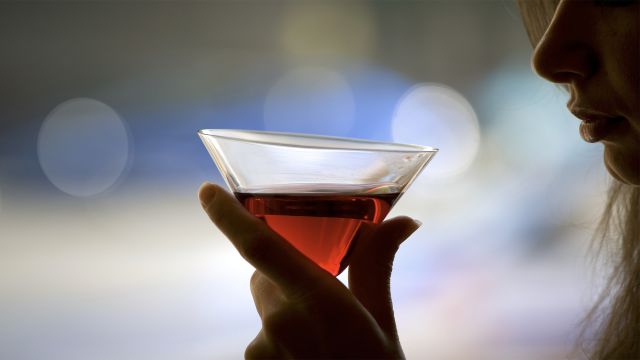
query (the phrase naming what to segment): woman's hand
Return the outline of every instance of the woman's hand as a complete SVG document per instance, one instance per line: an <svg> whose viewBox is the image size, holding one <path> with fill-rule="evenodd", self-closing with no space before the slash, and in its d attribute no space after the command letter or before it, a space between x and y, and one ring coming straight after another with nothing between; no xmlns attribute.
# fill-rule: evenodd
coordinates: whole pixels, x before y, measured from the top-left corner
<svg viewBox="0 0 640 360"><path fill-rule="evenodd" d="M251 288L257 310L263 322L263 329L248 347L245 354L246 358L402 358L403 354L399 342L392 308L389 284L393 259L399 246L419 225L408 217L401 217L390 220L378 225L370 225L363 228L350 253L349 290L339 281L303 255L260 220L248 213L234 197L216 185L206 184L200 189L200 200L205 210L216 225L231 241L243 257L257 269L251 280Z"/></svg>

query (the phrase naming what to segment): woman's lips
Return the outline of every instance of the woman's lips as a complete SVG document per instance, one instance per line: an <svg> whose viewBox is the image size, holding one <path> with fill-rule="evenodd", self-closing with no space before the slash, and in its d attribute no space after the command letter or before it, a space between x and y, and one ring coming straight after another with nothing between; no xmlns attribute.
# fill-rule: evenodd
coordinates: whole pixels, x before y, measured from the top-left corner
<svg viewBox="0 0 640 360"><path fill-rule="evenodd" d="M609 115L597 112L579 109L571 109L570 111L577 117L581 119L580 130L581 137L586 141L592 143L598 142L607 138L618 124L622 118Z"/></svg>
<svg viewBox="0 0 640 360"><path fill-rule="evenodd" d="M598 119L600 120L588 121L583 121L580 125L580 133L583 139L589 143L593 143L598 142L604 139L611 131L614 125L615 119Z"/></svg>

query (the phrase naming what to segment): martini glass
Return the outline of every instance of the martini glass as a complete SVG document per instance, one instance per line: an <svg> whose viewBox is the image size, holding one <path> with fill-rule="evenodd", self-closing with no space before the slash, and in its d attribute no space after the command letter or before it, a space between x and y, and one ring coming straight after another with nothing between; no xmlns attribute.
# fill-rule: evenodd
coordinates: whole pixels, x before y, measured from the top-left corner
<svg viewBox="0 0 640 360"><path fill-rule="evenodd" d="M302 134L254 131L206 129L198 131L199 135L222 175L228 187L247 210L265 222L302 253L328 272L335 276L343 269L342 262L360 226L364 223L380 223L438 150L431 147Z"/></svg>

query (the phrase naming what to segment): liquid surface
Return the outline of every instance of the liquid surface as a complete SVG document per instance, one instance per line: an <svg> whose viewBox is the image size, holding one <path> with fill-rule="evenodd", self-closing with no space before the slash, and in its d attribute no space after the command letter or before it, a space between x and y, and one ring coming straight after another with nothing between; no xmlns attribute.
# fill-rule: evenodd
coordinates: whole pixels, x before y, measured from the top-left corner
<svg viewBox="0 0 640 360"><path fill-rule="evenodd" d="M400 193L372 194L357 194L293 193L289 194L281 193L235 193L236 197L250 213L262 219L275 231L287 240L301 252L327 271L336 276L341 271L341 263L348 251L352 241L363 222L376 223L383 221Z"/></svg>

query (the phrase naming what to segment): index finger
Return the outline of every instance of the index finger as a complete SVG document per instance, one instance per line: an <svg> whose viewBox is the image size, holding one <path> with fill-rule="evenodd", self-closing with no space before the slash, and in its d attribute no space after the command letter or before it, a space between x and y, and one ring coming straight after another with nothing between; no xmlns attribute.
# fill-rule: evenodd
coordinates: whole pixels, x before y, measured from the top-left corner
<svg viewBox="0 0 640 360"><path fill-rule="evenodd" d="M298 296L311 291L315 288L323 277L330 276L269 227L266 223L249 213L233 196L214 184L207 183L201 186L199 194L202 206L214 223L236 248L242 257L263 274L280 286L286 296Z"/></svg>

